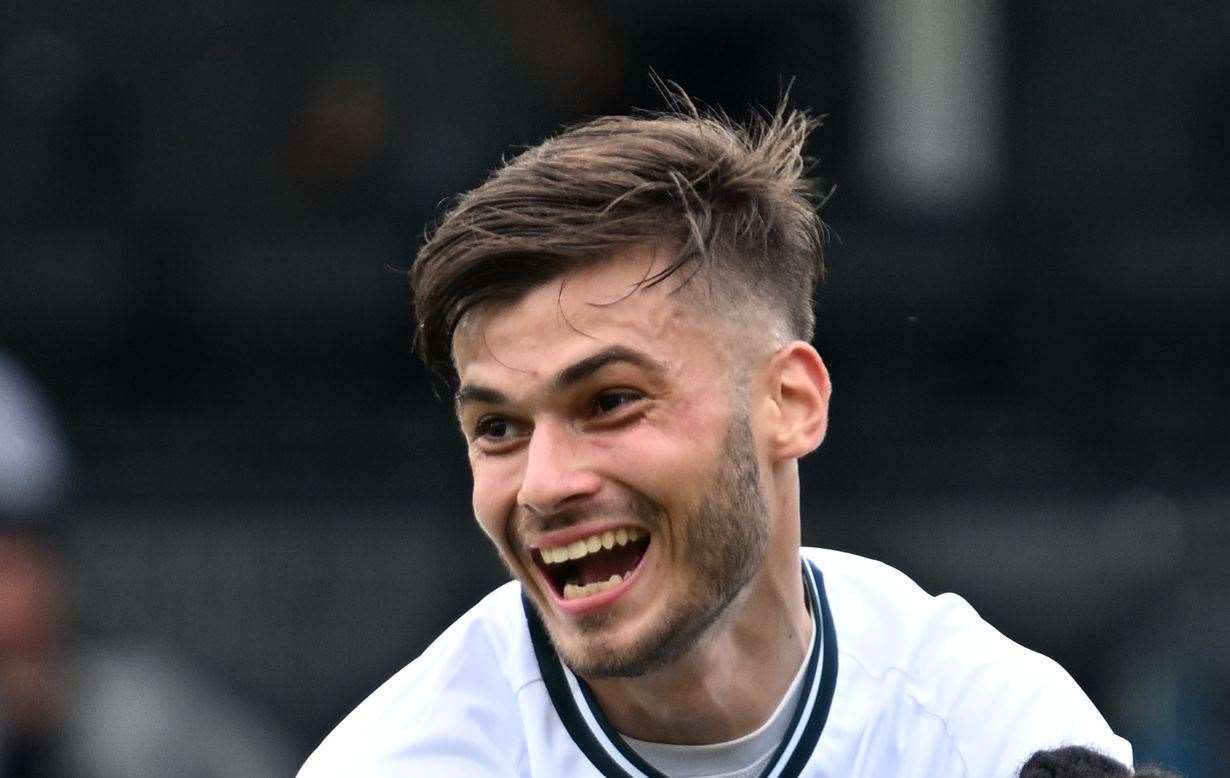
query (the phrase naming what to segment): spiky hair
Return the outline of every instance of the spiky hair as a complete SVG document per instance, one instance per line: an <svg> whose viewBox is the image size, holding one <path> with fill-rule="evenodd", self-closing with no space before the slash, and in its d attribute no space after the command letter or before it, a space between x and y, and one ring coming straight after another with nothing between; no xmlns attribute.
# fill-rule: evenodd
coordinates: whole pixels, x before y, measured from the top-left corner
<svg viewBox="0 0 1230 778"><path fill-rule="evenodd" d="M787 109L785 98L772 113L756 113L743 125L720 113L701 109L680 88L668 88L669 111L599 118L567 129L510 160L479 187L461 196L421 248L410 275L418 324L414 344L429 368L451 385L456 377L451 355L453 335L466 313L490 301L514 301L531 289L632 244L665 245L674 253L670 263L641 282L649 286L678 275L681 288L706 269L727 281L729 304L754 299L778 319L789 336L810 341L814 327L812 293L823 272L823 225L818 216L818 195L808 176L803 144L818 122L803 112Z"/></svg>

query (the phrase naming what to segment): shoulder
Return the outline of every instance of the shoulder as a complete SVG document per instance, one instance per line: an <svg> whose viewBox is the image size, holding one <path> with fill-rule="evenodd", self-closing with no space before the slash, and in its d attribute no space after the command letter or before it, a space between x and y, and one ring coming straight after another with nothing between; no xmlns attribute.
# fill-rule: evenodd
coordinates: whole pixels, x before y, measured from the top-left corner
<svg viewBox="0 0 1230 778"><path fill-rule="evenodd" d="M519 586L511 582L493 592L455 622L418 657L370 695L336 727L309 758L299 773L300 778L353 775L434 774L512 774L524 741L516 699L520 688L538 678L521 604Z"/></svg>
<svg viewBox="0 0 1230 778"><path fill-rule="evenodd" d="M952 653L960 643L973 639L977 641L976 650L959 652L976 656L1020 649L989 626L963 598L953 593L931 595L902 572L882 562L839 551L807 548L803 553L820 568L839 637L840 653L852 655L870 667L904 669L932 659L956 659Z"/></svg>
<svg viewBox="0 0 1230 778"><path fill-rule="evenodd" d="M839 695L844 689L848 712L894 731L914 727L930 732L937 749L948 749L954 762L966 764L970 775L995 774L995 767L1009 775L1035 750L1063 745L1089 745L1130 764L1131 747L1114 733L1070 675L1053 660L1017 644L992 627L960 596L949 593L931 596L903 573L883 563L837 551L804 548L804 554L821 569L830 606L839 654ZM853 701L854 696L878 700L870 705ZM834 713L839 716L843 700L834 699Z"/></svg>
<svg viewBox="0 0 1230 778"><path fill-rule="evenodd" d="M1012 671L1004 674L1036 681L1055 681L1068 676L1055 662L1010 640L980 617L973 607L956 593L930 595L905 574L884 563L842 552L820 549L804 549L807 556L821 569L834 623L840 653L876 676L896 671L911 677L919 688L941 685L935 679L1005 670Z"/></svg>

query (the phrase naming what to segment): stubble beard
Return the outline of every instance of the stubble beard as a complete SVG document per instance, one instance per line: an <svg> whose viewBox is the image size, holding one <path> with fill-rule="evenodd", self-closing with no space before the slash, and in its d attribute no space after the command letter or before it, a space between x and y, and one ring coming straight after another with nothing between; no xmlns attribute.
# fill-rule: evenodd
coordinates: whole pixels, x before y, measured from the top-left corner
<svg viewBox="0 0 1230 778"><path fill-rule="evenodd" d="M613 614L608 611L572 621L567 635L558 634L551 619L544 619L559 657L578 675L588 678L637 677L659 670L676 661L695 647L762 566L769 540L768 507L761 484L749 421L745 412L734 419L728 429L723 454L709 487L694 510L675 519L686 552L675 564L686 565L681 577L688 582L683 592L666 594L672 598L661 620L627 646L611 646L605 638L614 626ZM650 526L666 530L668 516L659 504L639 494L628 508Z"/></svg>

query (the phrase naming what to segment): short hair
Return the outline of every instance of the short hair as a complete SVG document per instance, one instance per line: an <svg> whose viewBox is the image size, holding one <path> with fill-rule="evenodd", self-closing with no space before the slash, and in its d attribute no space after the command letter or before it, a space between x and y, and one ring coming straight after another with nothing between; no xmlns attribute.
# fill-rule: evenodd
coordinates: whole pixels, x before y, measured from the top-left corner
<svg viewBox="0 0 1230 778"><path fill-rule="evenodd" d="M680 288L706 267L739 284L739 293L725 295L731 303L754 298L781 319L788 336L810 341L814 331L813 292L824 271L823 248L825 229L816 212L822 203L810 178L802 147L818 121L799 110L787 110L785 97L773 113L755 113L744 125L733 122L723 114L701 110L680 88L667 87L668 111L598 118L570 128L511 159L475 189L461 196L426 240L410 272L417 323L414 346L429 368L451 386L456 382L451 340L464 315L486 302L514 302L531 289L605 257L622 247L640 244L669 246L675 254L665 268L641 280L642 285L658 284L687 266Z"/></svg>
<svg viewBox="0 0 1230 778"><path fill-rule="evenodd" d="M1059 748L1035 752L1020 770L1017 778L1182 778L1178 775L1156 766L1143 767L1135 771L1112 758L1091 749L1079 746L1067 746Z"/></svg>

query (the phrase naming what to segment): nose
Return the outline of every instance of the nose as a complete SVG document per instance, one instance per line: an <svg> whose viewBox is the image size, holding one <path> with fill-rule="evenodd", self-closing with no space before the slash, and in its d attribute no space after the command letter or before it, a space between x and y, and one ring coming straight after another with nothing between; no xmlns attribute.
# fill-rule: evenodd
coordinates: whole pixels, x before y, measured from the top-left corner
<svg viewBox="0 0 1230 778"><path fill-rule="evenodd" d="M528 444L520 488L517 497L519 505L533 513L548 514L566 507L571 503L591 496L599 490L601 483L597 474L583 462L583 446L578 432L565 424L550 420L540 420L535 426Z"/></svg>

